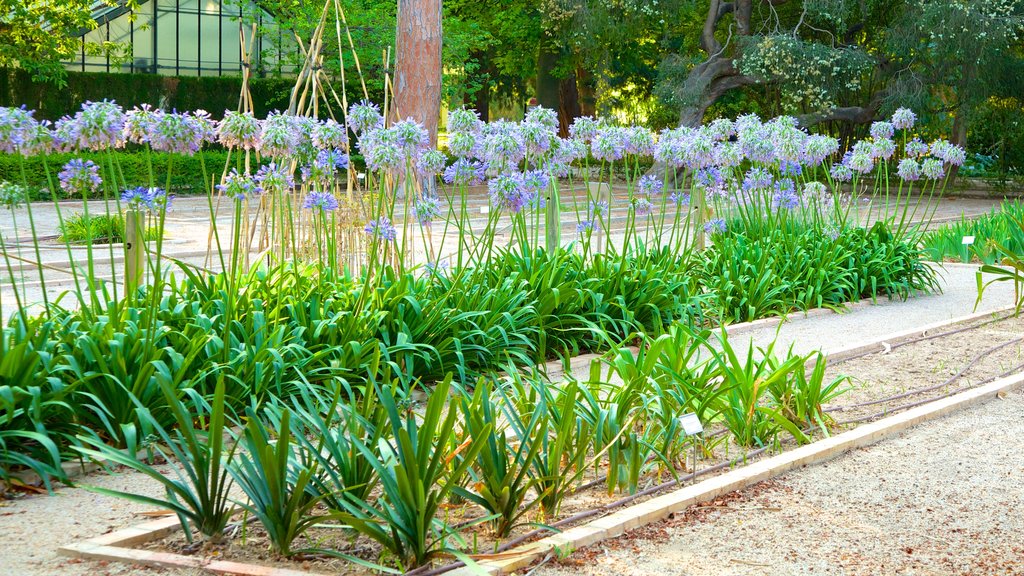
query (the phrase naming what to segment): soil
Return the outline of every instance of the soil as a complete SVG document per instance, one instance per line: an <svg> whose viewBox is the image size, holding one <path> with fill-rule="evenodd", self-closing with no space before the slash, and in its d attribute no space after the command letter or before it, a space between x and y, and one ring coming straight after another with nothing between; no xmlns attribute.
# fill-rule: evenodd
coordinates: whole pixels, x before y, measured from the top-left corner
<svg viewBox="0 0 1024 576"><path fill-rule="evenodd" d="M54 497L34 496L0 502L0 545L5 551L0 566L0 574L152 574L154 569L68 560L55 557L56 546L93 537L143 520L138 514L148 507L74 488L61 488ZM847 392L831 404L832 409L869 402L949 380L989 348L1018 339L1024 334L1024 317L978 326L970 331L896 347L888 352L830 364L828 378L844 374L852 375ZM629 543L649 532L671 540L676 528L706 521L735 523L738 530L750 515L762 513L784 519L792 525L807 514L825 524L832 518L841 523L845 512L813 499L820 495L798 480L806 475L821 475L828 465L793 474L692 510L664 525L659 524L629 535ZM244 530L236 529L226 545L215 547L190 545L181 534L148 544L147 548L339 574L355 574L367 572L341 559L316 557L284 561L269 554L265 535L255 522ZM935 397L988 380L1024 362L1021 341L984 356L944 387L924 394L831 413L840 422L859 419L912 402ZM365 539L348 537L335 529L316 529L295 547L327 545L371 561L379 556L379 546ZM775 572L744 556L745 546L735 549L736 562L729 562L714 573L757 574L767 573L826 574L890 573L885 571L819 571L820 564L808 564L807 571ZM909 456L897 466L908 468L900 483L872 484L871 490L896 491L905 498L931 477L923 463L932 459ZM162 491L151 480L132 473L114 475L94 474L82 479L81 483L119 489L131 488L155 495ZM561 518L616 500L621 494L608 495L602 485L567 498L561 513ZM741 447L724 442L716 448L714 456L700 462L701 469L743 454ZM494 540L484 527L464 532L464 537L482 552L489 552ZM874 505L895 523L907 505L885 497ZM836 480L855 486L866 483L857 470L844 468ZM478 512L468 506L446 509L449 519L477 516ZM565 570L578 561L594 569L601 564L587 559L591 552L581 551L581 560L566 559L558 569ZM933 508L944 513L970 498L936 502ZM972 412L974 420L987 425L985 406ZM682 565L679 558L664 558L664 567ZM160 572L179 576L195 571L169 570ZM768 553L786 547L779 544L757 552ZM606 550L627 553L633 548L617 549L611 543ZM980 493L972 496L986 500L997 493ZM866 450L887 452L886 443ZM818 546L837 546L842 542L818 542ZM886 530L884 523L877 533L868 532L872 539ZM981 482L996 482L998 477L985 477ZM847 488L832 488L844 493L858 491ZM865 566L876 566L868 554ZM659 479L650 477L641 489ZM513 534L522 534L529 530L525 526ZM712 427L708 432L713 437L719 429ZM660 555L647 561L662 562ZM883 483L889 472L880 472ZM1013 401L1023 404L1018 393ZM908 547L921 550L920 543ZM834 534L848 534L836 528Z"/></svg>

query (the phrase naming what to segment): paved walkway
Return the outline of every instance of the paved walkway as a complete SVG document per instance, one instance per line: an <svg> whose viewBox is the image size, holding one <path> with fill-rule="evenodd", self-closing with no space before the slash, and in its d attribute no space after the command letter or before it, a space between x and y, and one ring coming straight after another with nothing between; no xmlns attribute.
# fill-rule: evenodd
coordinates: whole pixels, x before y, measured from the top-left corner
<svg viewBox="0 0 1024 576"><path fill-rule="evenodd" d="M629 576L638 575L719 576L873 576L886 575L925 576L982 575L1020 576L1024 571L1024 496L1019 483L1024 474L1024 435L1020 434L1020 419L1024 411L1024 393L1018 392L921 425L898 436L818 466L809 467L721 498L670 519L579 551L560 562L551 561L532 573L536 576Z"/></svg>

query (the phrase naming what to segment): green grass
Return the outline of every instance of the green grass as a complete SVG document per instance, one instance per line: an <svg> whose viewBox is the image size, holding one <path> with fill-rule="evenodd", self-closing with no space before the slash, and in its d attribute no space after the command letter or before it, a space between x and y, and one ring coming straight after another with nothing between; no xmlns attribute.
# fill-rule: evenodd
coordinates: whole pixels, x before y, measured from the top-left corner
<svg viewBox="0 0 1024 576"><path fill-rule="evenodd" d="M81 214L65 216L59 228L59 240L63 242L69 242L73 244L97 244L120 243L124 242L125 226L124 216L113 214L87 215ZM159 237L159 231L154 227L147 227L145 231L145 237L147 241L156 241Z"/></svg>

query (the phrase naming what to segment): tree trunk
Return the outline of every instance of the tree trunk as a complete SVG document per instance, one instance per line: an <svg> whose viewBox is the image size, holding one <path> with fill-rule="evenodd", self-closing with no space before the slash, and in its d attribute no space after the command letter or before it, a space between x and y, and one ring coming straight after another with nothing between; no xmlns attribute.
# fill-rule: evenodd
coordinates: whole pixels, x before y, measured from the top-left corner
<svg viewBox="0 0 1024 576"><path fill-rule="evenodd" d="M554 74L554 70L560 56L560 51L546 42L542 39L539 47L537 80L536 85L536 94L539 105L557 111L559 107L560 99L559 95L560 81Z"/></svg>
<svg viewBox="0 0 1024 576"><path fill-rule="evenodd" d="M430 133L431 145L436 147L441 98L442 0L398 0L395 67L393 112L396 121L410 117L424 125Z"/></svg>
<svg viewBox="0 0 1024 576"><path fill-rule="evenodd" d="M559 125L559 135L564 138L568 136L569 127L574 119L582 115L580 103L580 95L575 74L572 74L559 82L559 105L558 109Z"/></svg>
<svg viewBox="0 0 1024 576"><path fill-rule="evenodd" d="M579 98L580 115L585 116L595 116L596 112L596 98L597 100L595 81L592 73L588 70L578 65L575 72L576 82Z"/></svg>

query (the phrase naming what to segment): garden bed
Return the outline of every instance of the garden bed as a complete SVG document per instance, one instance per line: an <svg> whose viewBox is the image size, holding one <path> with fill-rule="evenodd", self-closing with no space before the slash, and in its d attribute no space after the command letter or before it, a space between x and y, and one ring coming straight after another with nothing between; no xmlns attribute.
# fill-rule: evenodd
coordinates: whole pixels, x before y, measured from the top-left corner
<svg viewBox="0 0 1024 576"><path fill-rule="evenodd" d="M885 345L886 351L835 362L828 369L829 375L848 374L853 377L851 389L833 403L830 408L871 403L867 405L832 413L838 421L852 424L835 426L834 432L856 429L859 420L883 413L896 413L910 405L946 396L1021 370L1021 335L1024 331L1024 318L981 318L936 330L916 339L891 342ZM179 555L190 559L185 565L203 565L212 560L260 564L312 573L356 574L367 572L350 562L316 556L282 561L267 553L266 542L257 526L252 523L243 533L242 529L231 530L226 545L189 545L180 533L143 544L141 550ZM311 531L305 538L311 545L324 546L327 541L334 541L340 551L372 562L380 550L367 540L340 535L337 528ZM609 496L602 485L581 491L567 498L560 513L561 519L618 500L622 495ZM703 458L698 467L705 469L727 462L745 451L730 440L722 440L713 457ZM493 538L484 526L463 531L463 538L487 559L486 552L492 549ZM444 511L448 524L479 515L479 509L467 505L447 507ZM791 440L777 445L777 451L787 452L796 446ZM722 427L711 425L706 432L709 438L721 434ZM920 394L913 393L918 389L929 388L942 383L948 384ZM656 477L647 477L641 489L656 482ZM529 528L519 528L509 538L523 535ZM649 495L629 503L635 505L656 496ZM588 475L581 483L591 483L598 478ZM887 401L879 400L905 394Z"/></svg>

